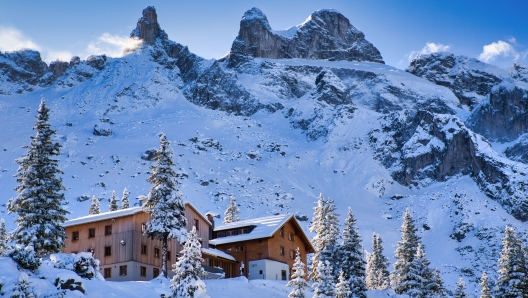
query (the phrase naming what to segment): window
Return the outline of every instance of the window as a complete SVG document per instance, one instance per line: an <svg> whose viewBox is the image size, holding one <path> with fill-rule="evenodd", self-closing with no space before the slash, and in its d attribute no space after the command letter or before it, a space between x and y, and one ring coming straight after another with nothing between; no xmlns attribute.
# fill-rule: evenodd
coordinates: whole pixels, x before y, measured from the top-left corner
<svg viewBox="0 0 528 298"><path fill-rule="evenodd" d="M158 268L153 268L153 274L154 278L158 276L160 272Z"/></svg>
<svg viewBox="0 0 528 298"><path fill-rule="evenodd" d="M160 256L160 249L156 247L154 249L154 256L155 258L159 258Z"/></svg>
<svg viewBox="0 0 528 298"><path fill-rule="evenodd" d="M146 223L142 223L141 226L141 231L144 232L146 231L147 227Z"/></svg>
<svg viewBox="0 0 528 298"><path fill-rule="evenodd" d="M290 241L294 241L294 234L290 232L289 234L288 232L288 238Z"/></svg>
<svg viewBox="0 0 528 298"><path fill-rule="evenodd" d="M196 231L199 231L199 220L195 219L195 223L194 226L196 227Z"/></svg>
<svg viewBox="0 0 528 298"><path fill-rule="evenodd" d="M217 232L217 238L225 237L226 236L224 231L219 231L221 232Z"/></svg>
<svg viewBox="0 0 528 298"><path fill-rule="evenodd" d="M147 245L143 244L141 246L141 254L146 255L147 255Z"/></svg>
<svg viewBox="0 0 528 298"><path fill-rule="evenodd" d="M287 280L287 271L285 270L281 270L281 274L282 280Z"/></svg>
<svg viewBox="0 0 528 298"><path fill-rule="evenodd" d="M285 248L281 246L280 249L280 255L283 256L285 255Z"/></svg>
<svg viewBox="0 0 528 298"><path fill-rule="evenodd" d="M94 238L95 236L95 228L91 228L87 231L89 232L88 238Z"/></svg>
<svg viewBox="0 0 528 298"><path fill-rule="evenodd" d="M107 256L111 256L111 246L105 246L104 249L104 254L105 258Z"/></svg>
<svg viewBox="0 0 528 298"><path fill-rule="evenodd" d="M234 231L233 230L229 230L225 232L226 236L230 236L235 234L233 233Z"/></svg>
<svg viewBox="0 0 528 298"><path fill-rule="evenodd" d="M146 267L140 266L140 276L142 277L146 277Z"/></svg>
<svg viewBox="0 0 528 298"><path fill-rule="evenodd" d="M243 246L239 246L241 247L236 247L235 250L235 252L242 252L243 250Z"/></svg>
<svg viewBox="0 0 528 298"><path fill-rule="evenodd" d="M259 270L259 274L262 275L263 274L263 270Z"/></svg>
<svg viewBox="0 0 528 298"><path fill-rule="evenodd" d="M223 250L225 251L223 252L230 254L232 252L232 248L228 248Z"/></svg>
<svg viewBox="0 0 528 298"><path fill-rule="evenodd" d="M112 225L109 225L105 226L105 235L111 235L112 233Z"/></svg>
<svg viewBox="0 0 528 298"><path fill-rule="evenodd" d="M238 234L246 234L248 233L248 229L246 228L241 228L239 229L238 230Z"/></svg>
<svg viewBox="0 0 528 298"><path fill-rule="evenodd" d="M79 240L79 231L73 231L72 234L72 241L76 241Z"/></svg>
<svg viewBox="0 0 528 298"><path fill-rule="evenodd" d="M282 238L284 238L284 229L282 228L281 227L279 236Z"/></svg>
<svg viewBox="0 0 528 298"><path fill-rule="evenodd" d="M290 259L295 259L295 252L292 250L290 250Z"/></svg>
<svg viewBox="0 0 528 298"><path fill-rule="evenodd" d="M169 251L167 251L167 261L171 261L171 252Z"/></svg>
<svg viewBox="0 0 528 298"><path fill-rule="evenodd" d="M119 273L120 271L119 275L122 276L126 276L127 274L127 265L123 265L119 267Z"/></svg>
<svg viewBox="0 0 528 298"><path fill-rule="evenodd" d="M104 268L104 278L111 278L111 267L107 268Z"/></svg>

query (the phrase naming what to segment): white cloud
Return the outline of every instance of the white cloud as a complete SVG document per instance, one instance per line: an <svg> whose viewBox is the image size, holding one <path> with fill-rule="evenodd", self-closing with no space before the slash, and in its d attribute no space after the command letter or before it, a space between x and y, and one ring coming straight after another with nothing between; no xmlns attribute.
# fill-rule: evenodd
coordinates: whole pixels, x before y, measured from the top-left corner
<svg viewBox="0 0 528 298"><path fill-rule="evenodd" d="M57 51L49 50L45 52L45 57L43 60L49 63L57 60L69 62L72 57L74 56L71 52L67 51Z"/></svg>
<svg viewBox="0 0 528 298"><path fill-rule="evenodd" d="M119 57L123 56L123 51L128 48L131 49L138 47L142 42L142 41L124 36L112 35L108 33L104 33L104 34L97 38L97 40L89 43L87 47L86 52L88 55L95 54L97 55L104 54L111 57Z"/></svg>
<svg viewBox="0 0 528 298"><path fill-rule="evenodd" d="M408 56L408 58L409 62L416 58L417 56L421 55L434 53L439 52L445 52L450 50L450 46L439 43L428 42L420 51L412 51Z"/></svg>
<svg viewBox="0 0 528 298"><path fill-rule="evenodd" d="M486 62L490 62L494 61L497 57L508 57L512 56L516 61L520 58L519 54L510 43L500 40L484 46L483 47L483 52L479 56L479 60Z"/></svg>
<svg viewBox="0 0 528 298"><path fill-rule="evenodd" d="M26 37L18 30L14 28L8 27L0 27L0 51L11 51L23 49L27 48L37 50L41 49L37 44L30 39Z"/></svg>

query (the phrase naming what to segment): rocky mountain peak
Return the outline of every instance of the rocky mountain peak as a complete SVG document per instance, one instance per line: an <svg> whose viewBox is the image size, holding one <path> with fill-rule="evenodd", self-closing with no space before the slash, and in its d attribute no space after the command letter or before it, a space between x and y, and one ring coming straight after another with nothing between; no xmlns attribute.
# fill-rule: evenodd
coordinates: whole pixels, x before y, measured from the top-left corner
<svg viewBox="0 0 528 298"><path fill-rule="evenodd" d="M264 13L259 8L252 8L245 13L241 20L239 33L232 45L231 50L227 57L230 66L233 67L252 58L261 58L284 59L296 58L318 60L332 60L365 61L384 63L380 53L373 45L364 38L364 34L353 26L347 18L337 11L327 9L317 11L310 15L304 23L281 31L273 31Z"/></svg>
<svg viewBox="0 0 528 298"><path fill-rule="evenodd" d="M131 32L130 37L135 38L142 40L145 44L153 44L157 38L167 39L167 35L161 28L158 22L156 10L153 6L149 6L142 11L142 17L138 20L136 28Z"/></svg>

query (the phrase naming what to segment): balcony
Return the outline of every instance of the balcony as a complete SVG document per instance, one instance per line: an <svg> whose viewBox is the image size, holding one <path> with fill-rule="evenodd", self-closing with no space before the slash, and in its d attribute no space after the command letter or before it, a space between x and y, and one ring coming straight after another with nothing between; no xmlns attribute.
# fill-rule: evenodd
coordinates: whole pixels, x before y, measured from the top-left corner
<svg viewBox="0 0 528 298"><path fill-rule="evenodd" d="M222 268L213 266L206 265L202 265L202 269L203 268L205 272L202 276L202 279L215 279L224 278L225 276L224 270Z"/></svg>

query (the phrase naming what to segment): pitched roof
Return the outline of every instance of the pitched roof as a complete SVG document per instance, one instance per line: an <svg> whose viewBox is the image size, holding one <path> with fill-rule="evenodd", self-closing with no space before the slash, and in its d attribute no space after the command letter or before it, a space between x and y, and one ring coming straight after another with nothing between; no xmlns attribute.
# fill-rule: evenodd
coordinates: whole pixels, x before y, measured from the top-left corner
<svg viewBox="0 0 528 298"><path fill-rule="evenodd" d="M201 248L202 253L221 258L236 262L236 259L232 256L222 251L216 249L210 248Z"/></svg>
<svg viewBox="0 0 528 298"><path fill-rule="evenodd" d="M310 242L304 231L297 221L293 214L284 214L280 215L271 216L239 221L226 224L215 227L214 232L232 229L253 226L255 227L250 233L230 236L208 240L211 245L218 245L244 241L271 237L287 222L291 220L295 223L301 232L306 242L311 246Z"/></svg>
<svg viewBox="0 0 528 298"><path fill-rule="evenodd" d="M91 215L81 217L69 220L63 223L63 227L68 227L83 224L120 217L132 215L138 213L144 212L141 206L133 207L125 209L121 209L114 211L107 212ZM204 221L210 225L212 225L209 220L205 217L189 202L185 202L185 207L188 207L194 210Z"/></svg>

